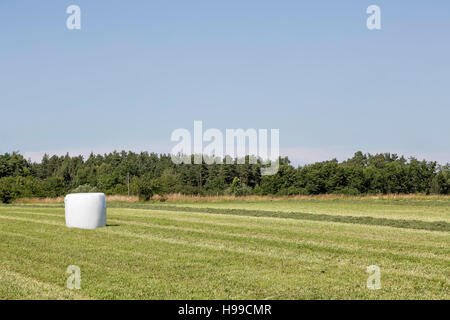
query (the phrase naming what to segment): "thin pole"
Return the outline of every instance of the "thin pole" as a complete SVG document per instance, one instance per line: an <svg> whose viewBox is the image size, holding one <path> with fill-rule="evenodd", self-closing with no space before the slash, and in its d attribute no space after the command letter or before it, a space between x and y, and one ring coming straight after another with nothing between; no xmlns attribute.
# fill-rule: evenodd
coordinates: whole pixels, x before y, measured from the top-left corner
<svg viewBox="0 0 450 320"><path fill-rule="evenodd" d="M130 175L128 171L127 177L127 181L128 193L128 198L130 195Z"/></svg>

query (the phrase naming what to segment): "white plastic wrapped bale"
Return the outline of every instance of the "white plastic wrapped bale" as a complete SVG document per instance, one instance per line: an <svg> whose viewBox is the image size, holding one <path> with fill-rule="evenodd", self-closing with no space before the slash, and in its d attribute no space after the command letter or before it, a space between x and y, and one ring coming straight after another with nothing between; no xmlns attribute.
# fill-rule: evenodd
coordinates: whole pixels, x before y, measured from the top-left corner
<svg viewBox="0 0 450 320"><path fill-rule="evenodd" d="M70 194L66 196L64 200L65 204L65 214L66 226L71 228L92 229L106 226L106 196L102 193L80 193L76 194Z"/></svg>

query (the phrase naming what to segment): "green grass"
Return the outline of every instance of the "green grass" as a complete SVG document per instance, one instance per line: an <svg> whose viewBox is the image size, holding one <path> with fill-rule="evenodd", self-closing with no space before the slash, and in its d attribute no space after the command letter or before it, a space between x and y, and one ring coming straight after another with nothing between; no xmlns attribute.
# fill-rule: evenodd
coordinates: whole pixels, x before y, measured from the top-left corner
<svg viewBox="0 0 450 320"><path fill-rule="evenodd" d="M59 205L30 205L0 206L0 299L266 299L450 299L450 202L446 200L285 200L244 202L147 204L110 203L108 210L108 227L94 230L69 229L64 226L64 209ZM366 268L370 265L378 265L381 269L382 289L373 291L366 288ZM81 290L66 289L66 270L69 265L80 266L82 274Z"/></svg>
<svg viewBox="0 0 450 320"><path fill-rule="evenodd" d="M407 199L393 200L373 200L364 198L359 200L337 199L324 200L318 199L303 200L255 201L236 202L196 203L182 203L177 205L181 206L206 207L213 208L258 210L292 212L304 212L339 215L362 216L370 216L379 218L402 219L412 219L426 221L443 221L450 222L450 198L438 200L411 200Z"/></svg>

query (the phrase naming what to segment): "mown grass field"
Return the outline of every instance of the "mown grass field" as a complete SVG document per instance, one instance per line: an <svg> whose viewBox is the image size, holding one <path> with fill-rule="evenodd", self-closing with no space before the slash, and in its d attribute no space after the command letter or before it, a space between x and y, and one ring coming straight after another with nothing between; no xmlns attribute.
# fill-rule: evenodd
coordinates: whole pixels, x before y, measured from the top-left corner
<svg viewBox="0 0 450 320"><path fill-rule="evenodd" d="M196 202L181 202L158 204L108 203L108 227L92 230L69 229L65 227L64 208L59 204L0 206L0 299L350 299L450 299L450 198L426 200L312 199L307 200ZM70 264L81 267L81 290L66 289L66 269ZM381 268L381 290L369 290L366 286L367 276L366 267L374 264Z"/></svg>

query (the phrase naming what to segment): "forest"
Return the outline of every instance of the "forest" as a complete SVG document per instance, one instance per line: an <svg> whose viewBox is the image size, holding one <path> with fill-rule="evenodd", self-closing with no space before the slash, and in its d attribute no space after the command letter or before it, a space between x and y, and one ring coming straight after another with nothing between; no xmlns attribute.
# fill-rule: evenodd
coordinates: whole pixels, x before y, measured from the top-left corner
<svg viewBox="0 0 450 320"><path fill-rule="evenodd" d="M450 191L450 164L439 164L433 161L419 160L388 153L371 155L357 151L351 159L340 162L335 159L294 167L287 157L281 158L278 172L271 176L262 176L260 172L261 163L249 164L248 157L245 164L173 164L170 155L144 152L139 153L122 151L101 155L91 154L86 160L81 156L52 156L44 155L42 161L38 163L26 159L17 152L0 154L0 202L9 203L19 198L37 197L41 198L62 196L71 192L103 192L109 195L137 195L142 200L150 200L154 194L160 195L177 193L191 195L233 195L237 196L254 195L274 195L278 196L293 195L339 194L354 195L381 194L439 194L448 195Z"/></svg>

